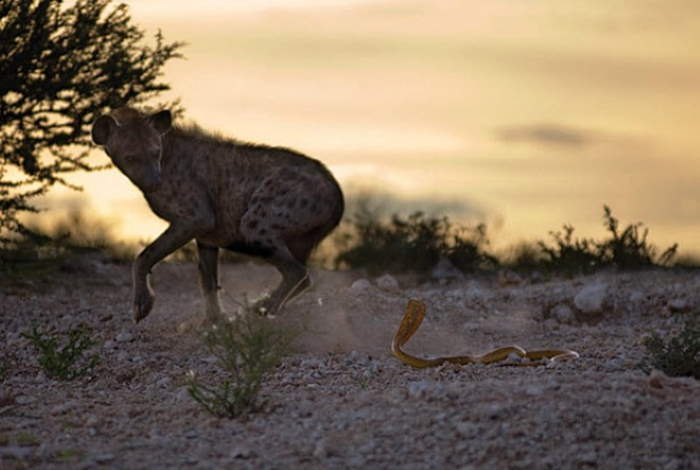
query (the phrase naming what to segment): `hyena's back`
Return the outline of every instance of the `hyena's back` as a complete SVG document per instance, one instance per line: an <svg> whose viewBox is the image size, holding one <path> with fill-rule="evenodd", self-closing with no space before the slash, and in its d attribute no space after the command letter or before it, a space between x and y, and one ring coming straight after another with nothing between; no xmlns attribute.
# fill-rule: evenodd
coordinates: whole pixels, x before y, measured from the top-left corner
<svg viewBox="0 0 700 470"><path fill-rule="evenodd" d="M249 144L206 134L196 128L174 128L164 139L163 165L164 181L174 180L174 192L182 191L189 183L205 187L206 196L214 210L216 225L212 231L197 237L198 240L215 246L258 255L266 256L280 240L284 241L296 259L304 264L312 248L325 237L340 221L344 208L342 191L334 177L321 162L286 148ZM166 171L170 165L165 161L168 156L176 157L172 169L179 174L169 179ZM203 191L192 191L195 195ZM189 160L190 165L182 165ZM173 202L181 198L173 197Z"/></svg>

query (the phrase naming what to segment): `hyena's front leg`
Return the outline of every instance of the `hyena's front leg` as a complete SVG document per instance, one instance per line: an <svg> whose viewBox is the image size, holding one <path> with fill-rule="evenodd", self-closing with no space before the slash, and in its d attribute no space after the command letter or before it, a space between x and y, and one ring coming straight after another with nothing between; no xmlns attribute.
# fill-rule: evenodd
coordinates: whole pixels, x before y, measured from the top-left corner
<svg viewBox="0 0 700 470"><path fill-rule="evenodd" d="M218 271L218 248L201 242L197 240L198 255L199 259L198 268L201 288L206 304L206 320L212 324L219 320L221 315L221 310L219 298Z"/></svg>
<svg viewBox="0 0 700 470"><path fill-rule="evenodd" d="M133 313L134 321L137 323L149 314L154 304L154 294L149 282L149 276L151 268L169 254L173 252L195 237L195 230L188 227L172 225L150 245L143 250L138 256L133 265L132 273L133 277Z"/></svg>

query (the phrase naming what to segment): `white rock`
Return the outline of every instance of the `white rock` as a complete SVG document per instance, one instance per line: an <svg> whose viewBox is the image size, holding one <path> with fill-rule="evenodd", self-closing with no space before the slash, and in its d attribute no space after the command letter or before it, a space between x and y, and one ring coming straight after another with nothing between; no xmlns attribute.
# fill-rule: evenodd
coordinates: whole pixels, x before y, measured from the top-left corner
<svg viewBox="0 0 700 470"><path fill-rule="evenodd" d="M634 291L629 294L629 301L633 303L638 303L644 300L645 296L644 292L638 291Z"/></svg>
<svg viewBox="0 0 700 470"><path fill-rule="evenodd" d="M95 414L89 414L85 419L85 425L89 427L94 427L98 425L100 421L98 416Z"/></svg>
<svg viewBox="0 0 700 470"><path fill-rule="evenodd" d="M468 299L472 301L479 301L484 302L489 300L494 297L493 292L488 289L481 286L475 282L470 282L466 289L464 291L464 296Z"/></svg>
<svg viewBox="0 0 700 470"><path fill-rule="evenodd" d="M574 304L581 312L589 314L601 312L603 307L607 292L608 285L601 282L585 285L574 298Z"/></svg>
<svg viewBox="0 0 700 470"><path fill-rule="evenodd" d="M52 407L50 411L51 415L60 415L64 414L77 406L77 401L73 400L69 400L61 403Z"/></svg>
<svg viewBox="0 0 700 470"><path fill-rule="evenodd" d="M234 447L230 453L230 457L236 459L246 459L251 457L255 454L250 448L243 444L239 444L238 446Z"/></svg>
<svg viewBox="0 0 700 470"><path fill-rule="evenodd" d="M360 352L356 350L352 350L347 357L347 361L350 365L354 365L365 366L371 361L367 354Z"/></svg>
<svg viewBox="0 0 700 470"><path fill-rule="evenodd" d="M208 364L216 364L219 360L217 356L213 355L209 355L209 356L204 357L203 356L202 361Z"/></svg>
<svg viewBox="0 0 700 470"><path fill-rule="evenodd" d="M29 458L34 452L34 449L30 447L14 446L8 446L4 447L0 447L0 458L4 458L7 457L13 460L22 461Z"/></svg>
<svg viewBox="0 0 700 470"><path fill-rule="evenodd" d="M133 334L127 331L123 331L117 335L115 339L118 342L129 342L133 340L134 336Z"/></svg>
<svg viewBox="0 0 700 470"><path fill-rule="evenodd" d="M453 264L448 258L442 257L431 271L431 276L436 279L441 280L446 279L464 279L464 274L460 270L456 268Z"/></svg>
<svg viewBox="0 0 700 470"><path fill-rule="evenodd" d="M36 397L28 395L20 395L15 398L15 402L20 405L25 405L30 404L36 402Z"/></svg>
<svg viewBox="0 0 700 470"><path fill-rule="evenodd" d="M182 386L177 389L175 396L175 397L177 401L186 401L191 399L188 386Z"/></svg>
<svg viewBox="0 0 700 470"><path fill-rule="evenodd" d="M375 280L377 286L384 290L391 291L395 291L399 290L399 284L397 280L393 276L389 274L385 274Z"/></svg>
<svg viewBox="0 0 700 470"><path fill-rule="evenodd" d="M315 358L306 358L308 359L303 359L300 364L300 367L304 369L320 369L323 365L323 360Z"/></svg>
<svg viewBox="0 0 700 470"><path fill-rule="evenodd" d="M316 444L313 453L314 457L321 459L328 457L329 453L329 451L327 443L325 439L320 439Z"/></svg>
<svg viewBox="0 0 700 470"><path fill-rule="evenodd" d="M428 390L431 386L425 381L418 381L416 382L412 382L408 385L407 390L409 398L422 398L426 395Z"/></svg>
<svg viewBox="0 0 700 470"><path fill-rule="evenodd" d="M571 308L567 305L563 304L559 304L552 308L551 312L551 316L559 322L566 324L570 324L575 323L575 317L574 313Z"/></svg>
<svg viewBox="0 0 700 470"><path fill-rule="evenodd" d="M437 398L443 395L445 389L443 385L434 381L422 380L421 381L411 382L407 388L408 397L415 399L432 399Z"/></svg>
<svg viewBox="0 0 700 470"><path fill-rule="evenodd" d="M477 426L473 423L469 421L459 421L455 426L457 433L461 436L465 438L469 438L477 434L478 430Z"/></svg>
<svg viewBox="0 0 700 470"><path fill-rule="evenodd" d="M115 455L111 453L102 453L104 454L99 454L95 456L95 461L99 464L104 464L109 462L115 459Z"/></svg>
<svg viewBox="0 0 700 470"><path fill-rule="evenodd" d="M350 289L353 291L358 292L363 292L371 289L372 286L370 282L366 279L359 279L355 281L351 285Z"/></svg>
<svg viewBox="0 0 700 470"><path fill-rule="evenodd" d="M689 302L683 298L673 298L668 303L668 307L671 312L683 312L689 310L690 306Z"/></svg>
<svg viewBox="0 0 700 470"><path fill-rule="evenodd" d="M532 384L525 387L525 394L529 395L538 396L542 395L544 392L544 388L542 385L536 384Z"/></svg>
<svg viewBox="0 0 700 470"><path fill-rule="evenodd" d="M172 381L170 377L166 376L164 376L156 381L156 386L163 388L167 387L171 382Z"/></svg>

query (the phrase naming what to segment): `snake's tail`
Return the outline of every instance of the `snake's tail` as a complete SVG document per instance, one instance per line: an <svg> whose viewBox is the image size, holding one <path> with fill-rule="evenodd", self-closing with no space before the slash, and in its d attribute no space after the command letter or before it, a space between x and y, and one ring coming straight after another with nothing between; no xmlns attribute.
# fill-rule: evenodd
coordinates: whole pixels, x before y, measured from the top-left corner
<svg viewBox="0 0 700 470"><path fill-rule="evenodd" d="M579 358L580 357L578 353L572 350L565 349L561 350L555 349L549 349L543 350L527 351L525 357L533 361L537 361L545 359L549 359L553 361L558 361L562 360Z"/></svg>
<svg viewBox="0 0 700 470"><path fill-rule="evenodd" d="M486 364L490 364L495 362L499 362L507 359L511 354L515 354L520 357L526 357L527 353L524 349L516 345L511 346L503 347L482 355L474 358L475 362Z"/></svg>

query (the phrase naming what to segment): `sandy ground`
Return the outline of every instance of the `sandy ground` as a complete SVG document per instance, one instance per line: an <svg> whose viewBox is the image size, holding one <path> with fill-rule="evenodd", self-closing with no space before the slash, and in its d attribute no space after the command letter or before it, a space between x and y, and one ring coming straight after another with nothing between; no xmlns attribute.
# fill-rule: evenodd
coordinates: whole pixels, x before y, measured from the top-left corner
<svg viewBox="0 0 700 470"><path fill-rule="evenodd" d="M410 276L367 278L356 272L314 272L315 288L287 307L279 327L304 326L296 350L265 380L262 393L269 403L263 411L237 420L214 418L189 397L184 379L188 370L216 378L218 367L195 333L178 333L177 325L201 315L203 304L198 291L195 264L160 264L153 273L157 304L148 319L134 327L129 310L129 267L92 256L70 260L46 279L0 279L0 354L8 370L0 388L0 468L432 468L532 468L681 469L700 468L700 381L643 374L636 365L644 357L643 337L653 330L665 335L678 330L685 314L700 307L700 272L603 273L571 279L530 280L507 275L419 280ZM480 352L515 343L525 348L566 347L580 352L580 359L539 367L453 366L416 370L397 361L388 351L391 340L409 298L422 299L428 306L426 321L405 349L422 356ZM36 362L36 352L20 334L34 324L63 329L85 322L100 345L95 348L103 360L91 377L64 383L46 378ZM277 282L277 274L268 266L247 263L222 266L223 305L232 311L243 297L255 298Z"/></svg>

